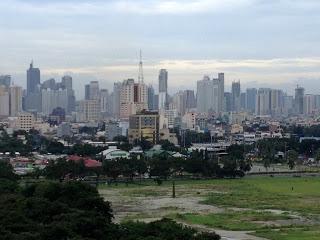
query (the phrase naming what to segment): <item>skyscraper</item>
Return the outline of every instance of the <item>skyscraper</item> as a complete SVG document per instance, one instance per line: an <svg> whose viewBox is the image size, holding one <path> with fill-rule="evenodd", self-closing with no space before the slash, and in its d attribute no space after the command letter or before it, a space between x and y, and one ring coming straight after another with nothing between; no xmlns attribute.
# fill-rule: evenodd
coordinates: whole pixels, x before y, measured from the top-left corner
<svg viewBox="0 0 320 240"><path fill-rule="evenodd" d="M316 95L309 94L305 94L307 95L304 95L304 105L303 110L304 108L304 114L309 115L315 114L317 109L316 108Z"/></svg>
<svg viewBox="0 0 320 240"><path fill-rule="evenodd" d="M240 95L240 110L246 110L246 92L242 92Z"/></svg>
<svg viewBox="0 0 320 240"><path fill-rule="evenodd" d="M112 103L113 101L113 106L112 108L114 117L117 118L119 118L120 114L120 96L122 84L121 82L115 82L113 88L113 95L112 93L113 98Z"/></svg>
<svg viewBox="0 0 320 240"><path fill-rule="evenodd" d="M270 115L271 113L271 89L267 88L260 88L257 93L256 102L256 115L262 116L263 115Z"/></svg>
<svg viewBox="0 0 320 240"><path fill-rule="evenodd" d="M154 86L150 85L148 87L148 109L151 110L156 110L154 100L155 96L155 92L153 87Z"/></svg>
<svg viewBox="0 0 320 240"><path fill-rule="evenodd" d="M0 85L6 86L8 88L11 84L11 76L9 75L1 75L0 78Z"/></svg>
<svg viewBox="0 0 320 240"><path fill-rule="evenodd" d="M67 89L63 89L61 88L57 90L47 89L43 89L42 92L42 113L46 115L47 116L49 116L55 108L59 107L61 107L65 112L68 106L68 98Z"/></svg>
<svg viewBox="0 0 320 240"><path fill-rule="evenodd" d="M40 87L40 72L39 68L35 68L33 67L33 63L32 61L29 68L27 71L27 93L25 105L26 106L26 110L41 112L42 103Z"/></svg>
<svg viewBox="0 0 320 240"><path fill-rule="evenodd" d="M10 112L10 116L18 116L18 114L22 112L22 88L18 86L12 86L9 88L10 100L9 98Z"/></svg>
<svg viewBox="0 0 320 240"><path fill-rule="evenodd" d="M85 85L85 100L99 100L99 82L97 81L91 81L89 84Z"/></svg>
<svg viewBox="0 0 320 240"><path fill-rule="evenodd" d="M255 112L256 104L257 89L255 88L248 88L246 91L246 109L251 112L253 113Z"/></svg>
<svg viewBox="0 0 320 240"><path fill-rule="evenodd" d="M10 107L9 100L9 93L6 87L4 86L0 86L0 116L9 116L10 112L10 110L9 105Z"/></svg>
<svg viewBox="0 0 320 240"><path fill-rule="evenodd" d="M270 100L271 115L275 117L277 117L281 116L283 109L283 99L284 95L282 90L276 89L272 89L270 95L271 93Z"/></svg>
<svg viewBox="0 0 320 240"><path fill-rule="evenodd" d="M205 113L211 111L217 113L219 113L223 111L224 105L224 75L223 73L219 73L218 77L219 78L210 80L209 76L204 76L203 80L198 81L197 84L197 111L203 113Z"/></svg>
<svg viewBox="0 0 320 240"><path fill-rule="evenodd" d="M72 81L72 77L67 75L66 75L62 77L61 82L62 86L68 90L72 90L73 88Z"/></svg>
<svg viewBox="0 0 320 240"><path fill-rule="evenodd" d="M231 112L231 104L232 94L229 92L225 92L224 95L224 111L229 112Z"/></svg>
<svg viewBox="0 0 320 240"><path fill-rule="evenodd" d="M231 101L232 107L232 111L238 112L240 110L241 100L241 92L240 81L236 82L232 82L232 103Z"/></svg>
<svg viewBox="0 0 320 240"><path fill-rule="evenodd" d="M297 86L297 88L295 90L295 113L298 114L303 114L304 110L303 112L303 106L304 92L304 88Z"/></svg>
<svg viewBox="0 0 320 240"><path fill-rule="evenodd" d="M109 93L107 89L101 89L100 92L100 110L103 115L106 116L110 115L111 111L110 101L110 97Z"/></svg>
<svg viewBox="0 0 320 240"><path fill-rule="evenodd" d="M144 83L140 82L141 83L136 83L135 84L134 79L129 79L122 82L120 93L120 118L126 120L128 120L130 116L148 108L148 94L147 87Z"/></svg>
<svg viewBox="0 0 320 240"><path fill-rule="evenodd" d="M71 76L66 75L62 77L61 82L61 87L67 90L68 100L68 105L66 110L69 114L70 113L74 111L75 111L75 103L76 99L75 97L75 93L73 89L73 80Z"/></svg>
<svg viewBox="0 0 320 240"><path fill-rule="evenodd" d="M191 109L196 108L196 100L195 95L193 90L185 90L184 93L184 98L186 110L190 110Z"/></svg>
<svg viewBox="0 0 320 240"><path fill-rule="evenodd" d="M159 102L158 100L159 108L160 110L164 110L167 109L168 99L167 100L168 90L167 92L168 84L168 73L166 69L161 69L159 73Z"/></svg>
<svg viewBox="0 0 320 240"><path fill-rule="evenodd" d="M33 67L33 63L32 61L29 68L27 71L27 94L32 93L37 93L39 92L40 78L40 72L39 68L35 68Z"/></svg>

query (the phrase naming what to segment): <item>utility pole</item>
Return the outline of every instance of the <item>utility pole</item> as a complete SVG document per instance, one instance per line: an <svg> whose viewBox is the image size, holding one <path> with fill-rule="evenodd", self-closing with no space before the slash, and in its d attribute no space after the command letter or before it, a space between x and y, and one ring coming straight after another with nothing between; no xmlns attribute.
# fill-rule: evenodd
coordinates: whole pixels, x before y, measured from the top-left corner
<svg viewBox="0 0 320 240"><path fill-rule="evenodd" d="M176 197L175 188L175 180L173 180L172 183L172 198L175 198Z"/></svg>

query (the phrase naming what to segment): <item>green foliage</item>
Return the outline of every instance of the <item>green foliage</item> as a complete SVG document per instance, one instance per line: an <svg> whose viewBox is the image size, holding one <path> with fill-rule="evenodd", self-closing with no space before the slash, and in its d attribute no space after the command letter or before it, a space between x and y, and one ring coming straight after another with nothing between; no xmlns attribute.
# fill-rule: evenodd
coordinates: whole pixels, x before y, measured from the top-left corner
<svg viewBox="0 0 320 240"><path fill-rule="evenodd" d="M17 178L19 177L15 174L14 173L12 165L9 162L5 161L0 161L0 179L15 180L19 179Z"/></svg>
<svg viewBox="0 0 320 240"><path fill-rule="evenodd" d="M67 161L65 158L61 158L55 161L50 161L49 163L44 170L43 173L44 176L49 179L62 179L66 177L67 175L72 178L82 176L86 174L88 170L86 168L83 161L76 162L74 161Z"/></svg>
<svg viewBox="0 0 320 240"><path fill-rule="evenodd" d="M58 240L71 239L104 239L110 230L114 228L111 223L112 215L112 211L108 202L106 202L101 198L96 190L88 185L74 182L64 184L54 183L46 183L33 185L23 190L23 192L17 192L13 194L0 194L0 203L2 207L0 210L0 231L2 234L2 239L54 239Z"/></svg>
<svg viewBox="0 0 320 240"><path fill-rule="evenodd" d="M288 165L291 170L295 167L296 162L298 159L298 153L296 151L292 150L291 150L287 152L287 161Z"/></svg>
<svg viewBox="0 0 320 240"><path fill-rule="evenodd" d="M158 143L160 144L162 149L167 151L178 152L179 150L179 148L178 148L172 143L167 140L163 140Z"/></svg>
<svg viewBox="0 0 320 240"><path fill-rule="evenodd" d="M214 233L199 233L194 229L177 223L170 219L161 219L163 220L156 221L148 224L140 222L129 222L122 225L126 236L127 236L126 240L134 240L138 239L145 240L205 240L219 240L220 236Z"/></svg>
<svg viewBox="0 0 320 240"><path fill-rule="evenodd" d="M86 240L122 240L133 239L148 240L153 239L170 240L174 239L181 240L193 240L210 239L217 240L221 238L214 233L208 234L198 234L196 230L181 225L176 223L171 220L165 219L152 223L128 223L121 225L112 223L113 214L109 202L105 202L99 195L96 189L86 184L78 182L57 183L49 182L44 182L31 185L19 191L15 190L0 193L0 229L1 239L9 240L13 239L30 240L36 239L41 240L65 240L69 239ZM3 189L4 182L0 181L0 189Z"/></svg>
<svg viewBox="0 0 320 240"><path fill-rule="evenodd" d="M81 156L94 156L101 152L102 151L106 149L102 147L96 147L89 144L76 144L69 150L69 154Z"/></svg>

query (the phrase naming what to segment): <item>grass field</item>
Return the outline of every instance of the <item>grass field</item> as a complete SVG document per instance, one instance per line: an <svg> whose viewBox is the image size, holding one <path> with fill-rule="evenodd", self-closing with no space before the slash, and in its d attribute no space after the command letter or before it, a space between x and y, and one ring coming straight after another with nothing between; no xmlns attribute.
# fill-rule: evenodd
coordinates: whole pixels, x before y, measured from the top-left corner
<svg viewBox="0 0 320 240"><path fill-rule="evenodd" d="M115 215L121 220L150 220L163 217L170 217L190 225L199 226L204 226L205 228L226 230L236 234L229 238L242 240L247 238L237 238L236 231L246 231L250 234L272 240L295 240L299 239L309 240L320 239L320 178L314 177L247 177L242 179L225 179L203 180L176 181L176 198L172 200L172 181L166 181L160 186L156 185L152 180L143 182L139 184L121 184L108 186L104 185L100 187L99 191L107 200L112 199L112 203L115 210Z"/></svg>
<svg viewBox="0 0 320 240"><path fill-rule="evenodd" d="M263 222L270 222L280 220L288 220L292 218L287 214L276 214L271 212L257 211L229 211L231 210L222 213L208 214L189 214L191 213L183 214L177 214L173 217L178 220L179 220L193 224L198 224L220 229L238 231L250 231L254 230L270 228L270 226L262 223Z"/></svg>

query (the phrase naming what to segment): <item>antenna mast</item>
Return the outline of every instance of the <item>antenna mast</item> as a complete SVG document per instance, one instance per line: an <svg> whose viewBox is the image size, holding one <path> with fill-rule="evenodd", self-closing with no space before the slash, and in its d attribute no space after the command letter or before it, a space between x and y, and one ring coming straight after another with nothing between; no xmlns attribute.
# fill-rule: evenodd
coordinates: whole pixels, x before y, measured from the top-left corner
<svg viewBox="0 0 320 240"><path fill-rule="evenodd" d="M138 81L139 83L143 83L144 81L143 67L142 56L142 52L140 48L140 55L139 70Z"/></svg>

